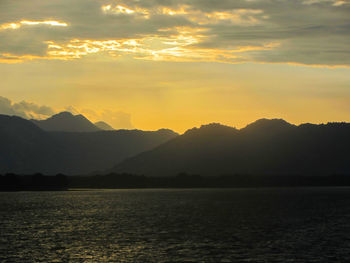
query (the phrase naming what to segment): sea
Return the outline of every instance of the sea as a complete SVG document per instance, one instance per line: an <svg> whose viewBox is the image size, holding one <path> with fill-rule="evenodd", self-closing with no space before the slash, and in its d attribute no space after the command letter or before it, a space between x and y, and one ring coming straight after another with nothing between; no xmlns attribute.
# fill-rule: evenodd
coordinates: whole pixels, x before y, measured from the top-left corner
<svg viewBox="0 0 350 263"><path fill-rule="evenodd" d="M350 188L275 188L219 189L140 189L28 192L0 192L0 262L142 262L313 262L350 262Z"/></svg>

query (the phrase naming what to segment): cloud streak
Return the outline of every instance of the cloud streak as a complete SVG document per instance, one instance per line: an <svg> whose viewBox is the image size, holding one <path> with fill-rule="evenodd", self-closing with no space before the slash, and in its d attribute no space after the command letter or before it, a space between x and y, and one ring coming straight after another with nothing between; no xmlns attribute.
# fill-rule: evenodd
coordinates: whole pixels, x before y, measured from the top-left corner
<svg viewBox="0 0 350 263"><path fill-rule="evenodd" d="M0 25L0 30L14 29L18 29L22 27L23 26L35 26L39 25L54 26L64 27L68 26L68 24L63 22L57 21L34 21L23 20L23 21L9 23L5 23Z"/></svg>

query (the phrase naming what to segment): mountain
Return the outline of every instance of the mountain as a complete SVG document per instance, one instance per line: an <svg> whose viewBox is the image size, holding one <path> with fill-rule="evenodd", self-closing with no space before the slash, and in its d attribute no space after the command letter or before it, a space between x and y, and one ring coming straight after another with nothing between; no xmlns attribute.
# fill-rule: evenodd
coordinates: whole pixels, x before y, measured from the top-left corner
<svg viewBox="0 0 350 263"><path fill-rule="evenodd" d="M177 134L169 130L149 131L131 130L109 131L85 132L48 132L41 129L31 121L23 119L19 117L0 115L0 174L9 172L27 174L38 172L48 174L55 174L59 173L70 174L87 174L99 170L105 170L127 158L153 148L177 136Z"/></svg>
<svg viewBox="0 0 350 263"><path fill-rule="evenodd" d="M102 171L107 169L129 157L134 156L140 153L151 149L179 135L178 134L170 130L147 131L135 130L118 130L114 131L84 132L79 133L75 132L50 132L50 134L59 145L64 145L67 150L67 156L68 162L67 167L61 168L62 173L73 174L86 174L97 171Z"/></svg>
<svg viewBox="0 0 350 263"><path fill-rule="evenodd" d="M59 157L60 155L64 155L64 151L62 151L62 147L47 133L42 130L30 121L14 116L0 115L0 173L9 172L20 172L24 171L33 172L48 172L48 166L53 169L57 168L55 162Z"/></svg>
<svg viewBox="0 0 350 263"><path fill-rule="evenodd" d="M115 129L105 122L101 121L94 123L95 126L102 130L108 130L106 131L114 130L115 130Z"/></svg>
<svg viewBox="0 0 350 263"><path fill-rule="evenodd" d="M82 115L74 115L69 112L61 112L45 120L36 120L32 119L31 121L37 125L37 126L46 131L55 131L76 132L91 132L100 131L101 129L97 127L86 118Z"/></svg>
<svg viewBox="0 0 350 263"><path fill-rule="evenodd" d="M153 176L169 176L184 172L192 174L208 175L239 174L286 175L315 175L350 174L350 123L332 123L317 125L311 124L293 125L281 119L268 120L263 118L239 130L218 124L211 124L189 130L184 134L173 139L151 150L130 158L115 166L111 172L123 172Z"/></svg>

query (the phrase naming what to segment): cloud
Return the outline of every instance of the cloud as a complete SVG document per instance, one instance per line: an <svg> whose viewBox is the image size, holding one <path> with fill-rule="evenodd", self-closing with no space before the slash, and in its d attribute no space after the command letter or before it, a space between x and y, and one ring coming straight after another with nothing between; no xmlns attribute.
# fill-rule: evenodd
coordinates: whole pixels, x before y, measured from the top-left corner
<svg viewBox="0 0 350 263"><path fill-rule="evenodd" d="M64 27L68 26L67 23L62 22L58 21L51 20L45 21L33 21L21 20L23 21L9 23L5 23L0 25L0 30L17 29L21 28L23 26L35 26L40 25L57 26L64 26Z"/></svg>
<svg viewBox="0 0 350 263"><path fill-rule="evenodd" d="M331 4L333 6L340 6L348 4L350 4L350 1L348 0L307 0L303 1L303 4L309 5L318 4Z"/></svg>
<svg viewBox="0 0 350 263"><path fill-rule="evenodd" d="M242 25L246 25L259 24L260 20L257 16L263 13L263 10L251 9L237 9L218 11L213 11L209 12L200 10L191 5L179 5L175 7L165 6L159 6L155 5L153 8L149 9L141 8L137 6L133 7L129 7L125 5L118 4L114 6L110 4L108 5L102 6L102 10L105 14L122 15L134 16L145 19L149 19L155 16L159 16L182 17L196 24L205 25L209 24L228 23Z"/></svg>
<svg viewBox="0 0 350 263"><path fill-rule="evenodd" d="M4 97L0 97L0 114L10 115L14 115L19 116L23 118L30 119L41 119L46 118L54 114L55 112L53 109L47 106L41 106L31 102L26 101L22 101L17 103L14 103L10 100Z"/></svg>
<svg viewBox="0 0 350 263"><path fill-rule="evenodd" d="M64 0L40 1L41 0L23 1L2 0L0 14L0 63L17 63L40 59L75 60L91 54L100 54L117 58L124 56L140 59L163 61L209 61L233 63L253 62L262 63L291 63L307 65L350 66L349 54L350 30L350 5L348 0L223 0L218 1L206 0L185 0L171 1L149 0L78 0L74 1Z"/></svg>

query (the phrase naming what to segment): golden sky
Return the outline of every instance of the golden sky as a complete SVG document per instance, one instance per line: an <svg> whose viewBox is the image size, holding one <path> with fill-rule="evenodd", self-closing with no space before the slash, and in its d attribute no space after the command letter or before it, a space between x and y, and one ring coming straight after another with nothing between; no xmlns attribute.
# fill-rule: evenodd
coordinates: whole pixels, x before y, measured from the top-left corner
<svg viewBox="0 0 350 263"><path fill-rule="evenodd" d="M219 122L230 126L241 127L259 118L283 118L295 124L306 122L350 121L350 2L346 0L194 0L165 1L155 0L78 0L74 1L62 0L41 1L37 0L0 0L0 113L21 116L27 118L44 118L63 110L81 113L93 121L103 120L118 128L135 128L149 130L168 128L181 132L192 127L211 122Z"/></svg>

